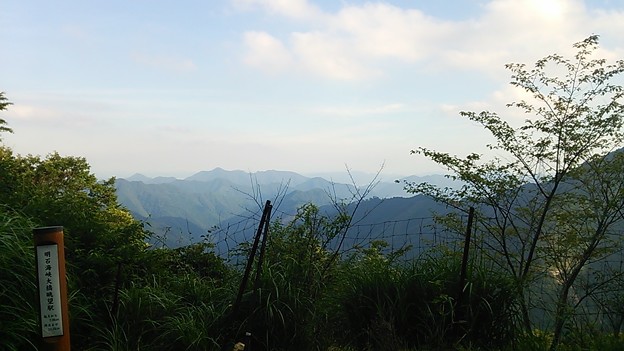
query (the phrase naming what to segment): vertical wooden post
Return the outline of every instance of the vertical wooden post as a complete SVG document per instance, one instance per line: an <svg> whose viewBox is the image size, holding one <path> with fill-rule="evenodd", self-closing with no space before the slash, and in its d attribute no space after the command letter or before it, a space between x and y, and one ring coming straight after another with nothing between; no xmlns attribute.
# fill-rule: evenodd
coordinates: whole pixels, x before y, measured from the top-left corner
<svg viewBox="0 0 624 351"><path fill-rule="evenodd" d="M59 226L37 228L33 229L33 234L35 249L37 280L39 303L41 335L41 350L70 351L70 335L68 313L68 303L63 231L63 227Z"/></svg>
<svg viewBox="0 0 624 351"><path fill-rule="evenodd" d="M268 199L265 204L258 228L254 238L253 244L249 253L246 266L236 299L232 307L232 309L227 320L227 324L235 321L238 316L238 313L243 296L246 289L249 278L252 268L256 252L260 242L260 237L264 235L260 255L259 261L257 265L257 272L254 289L254 301L256 296L259 279L259 271L260 271L266 245L267 234L270 223L270 216L272 208L271 202ZM236 347L241 347L247 350L252 350L252 335L250 332L246 332L242 343L232 344L234 343L228 343L222 346L221 350L232 350L232 346L237 350L242 349Z"/></svg>
<svg viewBox="0 0 624 351"><path fill-rule="evenodd" d="M464 287L466 279L467 273L467 268L469 256L469 252L474 216L475 209L472 207L470 207L469 212L468 221L466 229L462 259L460 270L459 284L458 289L458 294L456 302L455 316L457 320L461 321L463 318L462 308L464 293Z"/></svg>
<svg viewBox="0 0 624 351"><path fill-rule="evenodd" d="M253 291L255 295L260 285L261 272L265 254L268 234L269 230L270 222L270 217L272 209L272 205L267 201L266 218L264 224L263 233L259 256L258 261L256 267L256 275L254 285L254 289Z"/></svg>
<svg viewBox="0 0 624 351"><path fill-rule="evenodd" d="M249 255L244 273L239 289L236 300L234 303L232 310L232 316L236 316L239 307L247 284L252 267L255 256L259 243L260 238L266 222L269 218L272 206L268 199L265 204L265 205L258 229L254 239L254 242Z"/></svg>

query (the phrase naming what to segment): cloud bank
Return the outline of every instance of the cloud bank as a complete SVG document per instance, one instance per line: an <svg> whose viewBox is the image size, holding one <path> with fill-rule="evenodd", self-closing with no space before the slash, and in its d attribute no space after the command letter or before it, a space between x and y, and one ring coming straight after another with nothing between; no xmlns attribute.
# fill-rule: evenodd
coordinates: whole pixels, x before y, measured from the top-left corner
<svg viewBox="0 0 624 351"><path fill-rule="evenodd" d="M579 41L592 34L624 32L624 12L588 7L582 0L494 0L486 3L477 17L459 20L449 20L431 16L417 9L403 8L384 2L369 2L362 4L348 4L333 12L324 11L309 0L288 1L284 0L234 0L236 7L248 11L261 11L277 20L296 21L298 27L305 26L307 30L291 31L281 37L269 30L247 31L243 36L245 51L244 63L257 69L275 74L299 72L332 80L366 80L383 76L385 71L396 64L418 65L422 70L477 70L488 72L494 66L499 67L511 61L534 61L536 57L526 57L529 52L544 52L542 56L554 52L565 53L571 50L569 37ZM621 38L613 37L605 38L617 46L611 50L621 50L624 45Z"/></svg>

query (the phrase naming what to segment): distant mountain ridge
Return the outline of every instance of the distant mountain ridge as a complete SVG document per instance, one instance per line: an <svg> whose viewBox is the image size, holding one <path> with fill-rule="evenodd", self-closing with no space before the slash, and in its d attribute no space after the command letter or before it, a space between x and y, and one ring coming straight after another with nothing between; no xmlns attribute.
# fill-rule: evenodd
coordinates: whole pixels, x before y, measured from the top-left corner
<svg viewBox="0 0 624 351"><path fill-rule="evenodd" d="M208 171L200 171L188 177L182 179L173 177L149 177L138 173L126 178L118 178L130 181L138 181L147 184L164 184L179 181L196 181L207 182L219 179L226 179L234 184L247 185L254 183L261 185L280 183L287 183L291 186L297 186L303 183L315 184L308 187L312 188L329 184L353 185L353 179L359 187L368 184L375 179L376 175L371 173L356 172L352 175L345 171L341 177L339 173L319 173L313 176L307 176L291 171L268 170L255 172L248 172L240 170L228 170L218 167ZM383 198L397 196L405 197L410 196L403 190L403 182L427 182L441 186L456 186L456 183L442 175L435 175L417 176L413 175L408 177L393 176L388 180L382 179L375 188L375 196ZM399 186L395 180L400 180Z"/></svg>
<svg viewBox="0 0 624 351"><path fill-rule="evenodd" d="M258 203L268 199L274 201L279 198L279 210L283 213L296 213L297 208L307 203L313 203L320 207L332 204L332 198L347 201L352 198L356 188L353 184L338 183L319 177L309 177L290 171L267 170L253 173L237 170L230 171L218 168L208 171L202 171L183 179L171 177L159 177L151 178L138 173L126 179L121 178L116 180L117 195L120 203L130 210L136 218L147 222L156 234L167 234L171 236L168 244L173 245L182 243L180 236L185 236L197 238L216 226L223 226L258 207ZM367 198L378 198L393 202L392 198L410 198L403 188L405 184L392 182L378 182ZM425 181L444 186L452 183L443 176L434 176L420 177L413 176L401 179L410 182L420 182ZM374 218L396 219L397 213L377 213ZM384 208L396 208L396 206L387 206ZM405 204L409 199L400 201Z"/></svg>

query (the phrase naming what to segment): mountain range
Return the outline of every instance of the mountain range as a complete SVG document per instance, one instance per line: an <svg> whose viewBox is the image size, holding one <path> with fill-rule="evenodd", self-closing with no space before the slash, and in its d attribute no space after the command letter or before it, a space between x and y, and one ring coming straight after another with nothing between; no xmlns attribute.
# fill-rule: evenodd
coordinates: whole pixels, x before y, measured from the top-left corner
<svg viewBox="0 0 624 351"><path fill-rule="evenodd" d="M372 184L362 185L339 183L320 177L308 177L294 172L270 170L251 173L238 170L229 171L219 168L208 171L202 171L184 179L169 177L148 177L138 173L126 179L116 179L116 188L119 201L138 219L144 221L157 236L166 238L164 243L169 246L178 246L196 241L216 228L225 228L259 212L264 201L271 200L275 205L274 211L281 217L293 216L299 207L310 202L331 213L333 201L344 202L347 206L356 193L370 185L371 189L358 209L359 213L366 213L366 218L357 218L358 223L370 222L399 221L404 219L430 216L431 212L437 205L429 199L419 196L411 196L404 189L403 182L427 182L443 186L452 186L453 182L443 176L438 175L422 177L414 176L402 178L399 183L392 181L375 181L375 176L371 174ZM239 235L250 236L248 231Z"/></svg>

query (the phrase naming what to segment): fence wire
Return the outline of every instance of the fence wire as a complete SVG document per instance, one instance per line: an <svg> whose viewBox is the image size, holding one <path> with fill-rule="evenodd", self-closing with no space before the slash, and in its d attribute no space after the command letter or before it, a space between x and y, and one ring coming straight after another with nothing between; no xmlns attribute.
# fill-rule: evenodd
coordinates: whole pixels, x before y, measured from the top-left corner
<svg viewBox="0 0 624 351"><path fill-rule="evenodd" d="M459 217L460 221L456 230L450 230L436 222L436 218L432 216L373 222L366 222L365 218L355 222L343 236L339 247L330 245L329 249L338 250L341 255L345 256L357 250L369 247L374 241L384 241L387 245L385 249L389 252L406 249L405 260L413 260L423 253L442 248L442 252L452 252L459 254L463 249L467 216ZM573 323L593 326L603 331L612 332L618 331L624 320L624 278L622 273L624 268L624 251L616 250L594 262L590 262L582 272L571 290L570 302L574 307L569 316ZM215 253L236 264L242 264L246 259L241 248L252 241L263 211L259 210L240 217L221 228L216 228L210 233L208 238L214 245ZM557 276L545 268L542 278L537 278L532 284L532 290L541 295L533 307L534 314L547 316L554 314ZM481 218L473 223L472 233L473 237L470 248L471 259L490 259L497 254L488 238L487 227L492 225L493 219ZM539 327L547 329L552 326L553 321L546 318L540 318L541 323ZM288 218L294 218L295 214L281 213L274 214L273 220ZM612 281L605 280L606 274L611 274Z"/></svg>
<svg viewBox="0 0 624 351"><path fill-rule="evenodd" d="M409 247L408 258L435 248L444 247L453 250L461 250L463 246L463 234L451 231L437 224L436 224L434 216L375 222L366 222L365 218L351 224L347 231L341 233L329 243L327 248L333 252L338 251L342 256L357 250L369 247L371 243L381 241L386 243L386 252L392 252ZM241 248L252 242L263 211L258 211L241 216L219 228L213 228L205 238L214 245L214 252L219 256L231 260L240 261ZM279 220L285 223L294 218L295 214L276 211L272 216L272 221Z"/></svg>

